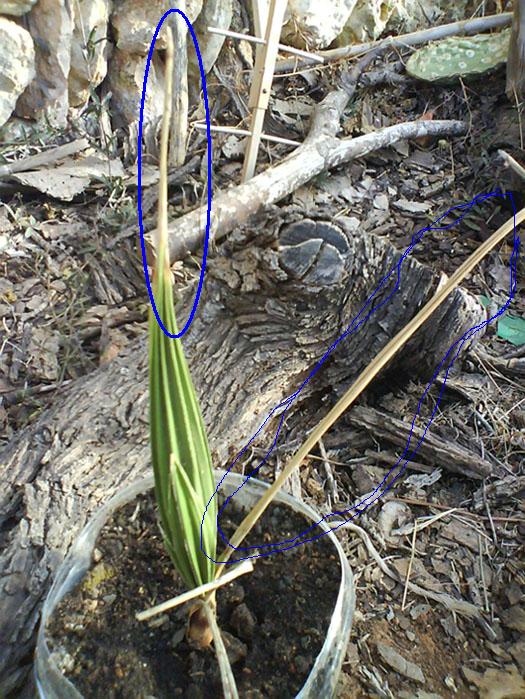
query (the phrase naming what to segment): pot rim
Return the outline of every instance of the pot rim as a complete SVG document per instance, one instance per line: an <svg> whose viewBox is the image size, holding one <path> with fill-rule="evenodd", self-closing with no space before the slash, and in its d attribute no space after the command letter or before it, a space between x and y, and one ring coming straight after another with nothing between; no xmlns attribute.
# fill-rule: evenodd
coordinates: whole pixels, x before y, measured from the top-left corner
<svg viewBox="0 0 525 699"><path fill-rule="evenodd" d="M47 694L40 680L39 674L48 675L41 672L47 666L49 672L60 679L68 693L67 697L82 699L82 695L58 668L52 657L47 644L46 631L47 622L58 604L67 593L72 590L86 574L92 565L92 554L100 531L113 512L154 486L154 478L151 474L134 481L117 492L103 505L92 513L89 520L73 543L68 553L56 570L54 579L43 604L35 654L34 672L37 689L41 699L62 699L65 695ZM355 589L352 572L342 546L328 524L308 505L284 491L279 491L272 503L285 504L319 525L337 551L341 570L341 579L337 597L323 645L305 682L295 699L308 699L321 696L318 676L329 655L335 653L336 658L330 665L334 676L330 684L334 690L343 660L350 633L355 606ZM225 476L223 484L233 483L238 485L247 478L241 474L228 472L222 469L213 469L217 483ZM271 485L251 476L244 486L248 492L267 488Z"/></svg>

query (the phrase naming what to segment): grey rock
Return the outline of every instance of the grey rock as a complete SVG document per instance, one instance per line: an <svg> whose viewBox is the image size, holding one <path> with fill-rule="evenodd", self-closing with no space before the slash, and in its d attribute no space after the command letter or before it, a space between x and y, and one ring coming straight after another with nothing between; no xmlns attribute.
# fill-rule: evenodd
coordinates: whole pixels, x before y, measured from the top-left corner
<svg viewBox="0 0 525 699"><path fill-rule="evenodd" d="M35 73L35 55L33 41L29 33L22 27L4 17L0 17L0 126L6 122L14 111L17 100L34 77Z"/></svg>
<svg viewBox="0 0 525 699"><path fill-rule="evenodd" d="M390 667L403 676L423 684L425 682L425 678L421 669L419 666L406 660L403 656L390 646L384 643L378 642L376 645L378 652L382 660Z"/></svg>
<svg viewBox="0 0 525 699"><path fill-rule="evenodd" d="M111 23L115 31L117 47L122 50L131 53L140 54L144 57L148 53L155 30L159 21L166 11L171 8L181 9L192 24L195 21L202 8L202 0L187 0L183 3L168 4L162 0L120 0L115 6L111 19ZM163 26L156 42L156 49L166 49L166 33ZM177 21L184 22L183 18L179 15Z"/></svg>
<svg viewBox="0 0 525 699"><path fill-rule="evenodd" d="M233 635L223 630L222 636L229 660L232 665L247 657L247 646L241 641Z"/></svg>
<svg viewBox="0 0 525 699"><path fill-rule="evenodd" d="M66 0L39 0L27 16L26 20L28 30L34 42L35 50L36 77L28 86L18 101L16 111L18 115L26 118L35 119L45 115L52 126L65 126L67 122L68 108L68 79L71 62L71 47L73 31L73 4Z"/></svg>
<svg viewBox="0 0 525 699"><path fill-rule="evenodd" d="M239 637L244 640L248 640L253 637L257 621L254 615L246 604L242 603L235 608L230 618L230 622L233 628Z"/></svg>
<svg viewBox="0 0 525 699"><path fill-rule="evenodd" d="M140 97L143 84L144 72L144 59L142 55L115 49L112 54L108 72L108 89L112 94L111 105L114 118L114 126L128 126L138 121L140 108ZM144 109L144 125L156 124L161 117L163 105L163 70L159 56L155 53L150 65L146 97Z"/></svg>
<svg viewBox="0 0 525 699"><path fill-rule="evenodd" d="M68 83L69 102L72 107L80 106L86 103L89 98L90 88L95 88L103 81L107 72L107 62L110 43L106 40L107 34L111 0L77 0L73 34L71 46L71 66ZM88 41L88 49L84 48Z"/></svg>
<svg viewBox="0 0 525 699"><path fill-rule="evenodd" d="M303 48L308 44L309 49L327 47L340 34L349 18L356 4L356 0L331 0L328 12L327 5L314 0L289 0L287 12L285 16L286 22L283 28L282 40L286 43Z"/></svg>
<svg viewBox="0 0 525 699"><path fill-rule="evenodd" d="M4 14L17 16L21 16L29 12L37 0L0 0L0 14Z"/></svg>
<svg viewBox="0 0 525 699"><path fill-rule="evenodd" d="M211 70L217 59L224 43L226 37L208 33L207 28L210 26L221 29L229 29L232 21L233 13L233 0L206 0L193 28L198 40L205 75ZM188 77L190 94L197 95L201 86L201 76L197 56L195 50L189 50L188 55Z"/></svg>

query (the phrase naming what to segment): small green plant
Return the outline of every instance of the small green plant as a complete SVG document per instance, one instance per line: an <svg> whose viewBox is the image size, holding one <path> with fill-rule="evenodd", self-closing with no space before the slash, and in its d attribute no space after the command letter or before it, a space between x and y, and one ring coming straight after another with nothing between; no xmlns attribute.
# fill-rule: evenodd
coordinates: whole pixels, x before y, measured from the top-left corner
<svg viewBox="0 0 525 699"><path fill-rule="evenodd" d="M214 579L215 564L201 552L201 518L208 501L216 489L206 432L180 338L174 339L165 334L150 307L149 320L149 376L151 453L157 500L164 543L174 565L190 590ZM172 103L170 73L167 66L165 105L162 127L160 163L160 182L156 252L157 256L153 278L153 291L158 314L169 333L174 335L178 333L174 307L172 275L169 263L167 224L167 159L169 126ZM202 544L209 557L214 557L216 549L216 501L214 497L202 528ZM193 625L193 639L204 646L211 642L212 634L202 613L197 608Z"/></svg>
<svg viewBox="0 0 525 699"><path fill-rule="evenodd" d="M190 590L212 582L216 574L216 567L210 559L215 557L217 504L214 497L208 508L208 516L201 526L201 518L208 501L215 490L215 484L206 432L180 338L171 338L163 332L150 306L149 323L149 380L151 453L155 484L155 493L164 543L176 569ZM172 97L173 42L170 29L167 38L165 95L161 137L158 221L155 244L157 256L153 278L153 289L157 311L165 327L172 336L178 334L174 308L172 276L169 263L167 220L167 166ZM238 699L235 680L217 622L215 596L206 598L201 594L193 603L189 612L188 637L198 647L205 648L213 642L219 666L225 699Z"/></svg>
<svg viewBox="0 0 525 699"><path fill-rule="evenodd" d="M506 62L510 37L510 29L506 29L500 32L492 34L481 34L469 37L451 37L431 44L414 52L406 63L406 70L411 76L425 81L447 83L458 79L478 76Z"/></svg>

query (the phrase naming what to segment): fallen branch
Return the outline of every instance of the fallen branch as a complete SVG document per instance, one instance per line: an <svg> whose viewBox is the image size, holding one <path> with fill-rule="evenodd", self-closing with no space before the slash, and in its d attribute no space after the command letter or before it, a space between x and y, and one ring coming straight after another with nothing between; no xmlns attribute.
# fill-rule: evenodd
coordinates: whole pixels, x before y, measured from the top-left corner
<svg viewBox="0 0 525 699"><path fill-rule="evenodd" d="M20 172L37 169L83 151L89 147L89 141L84 138L72 142L35 155L20 159L14 162L5 164L0 166L0 177L9 175Z"/></svg>
<svg viewBox="0 0 525 699"><path fill-rule="evenodd" d="M306 143L280 164L263 172L246 183L219 194L214 199L210 240L216 243L264 207L279 201L316 176L341 164L394 144L401 140L432 136L459 135L466 131L465 123L458 121L435 121L419 121L403 123L352 139L340 139L330 136L324 136ZM196 251L203 242L207 210L201 208L182 217L169 226L169 237L170 259L174 261Z"/></svg>
<svg viewBox="0 0 525 699"><path fill-rule="evenodd" d="M477 454L452 441L446 441L431 431L428 431L419 447L419 454L436 465L440 465L450 472L458 473L470 478L482 479L490 475L493 471L493 466L490 462L483 459ZM348 421L354 426L365 430L379 439L385 439L391 443L404 448L409 440L414 444L418 444L423 437L423 428L414 426L408 421L400 420L384 412L362 406L357 406L348 414Z"/></svg>
<svg viewBox="0 0 525 699"><path fill-rule="evenodd" d="M484 17L455 22L394 37L389 37L375 41L351 45L329 50L316 52L318 56L323 58L325 63L354 57L375 49L380 48L415 46L452 36L479 33L492 29L499 28L509 25L512 20L512 13L508 12ZM275 74L298 70L303 67L312 66L314 62L305 58L299 59L284 59L277 62Z"/></svg>
<svg viewBox="0 0 525 699"><path fill-rule="evenodd" d="M219 241L261 209L282 199L319 174L351 160L364 156L379 149L388 147L401 140L461 134L466 131L466 125L460 121L421 121L407 122L392 126L355 138L339 139L336 135L340 128L340 119L355 89L356 78L352 84L329 94L315 109L309 134L303 144L276 166L269 168L242 185L220 192L214 197L211 221L210 242ZM169 226L169 248L171 261L181 259L190 253L195 253L201 245L205 234L206 216L206 207L201 207L179 218ZM155 231L150 231L145 238L150 259L154 256L151 242Z"/></svg>

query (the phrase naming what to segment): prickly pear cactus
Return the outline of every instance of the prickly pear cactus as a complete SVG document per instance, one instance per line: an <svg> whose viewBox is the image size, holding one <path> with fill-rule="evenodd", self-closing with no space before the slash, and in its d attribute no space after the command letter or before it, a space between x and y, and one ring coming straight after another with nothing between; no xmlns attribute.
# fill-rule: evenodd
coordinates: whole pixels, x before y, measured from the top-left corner
<svg viewBox="0 0 525 699"><path fill-rule="evenodd" d="M460 77L473 77L478 76L504 63L507 59L510 37L510 29L506 29L500 32L492 34L480 34L469 37L452 37L431 44L414 52L406 64L406 70L411 76L425 81L445 83L451 82Z"/></svg>

